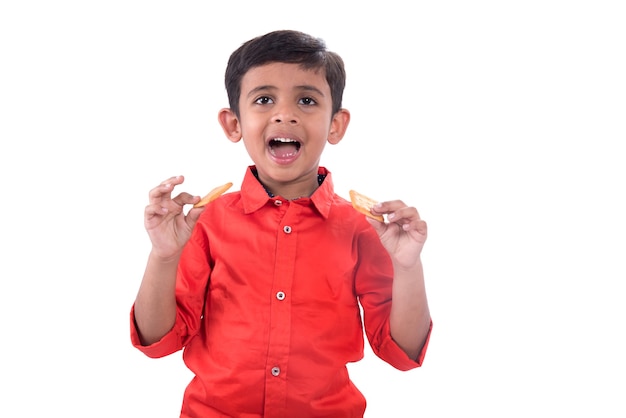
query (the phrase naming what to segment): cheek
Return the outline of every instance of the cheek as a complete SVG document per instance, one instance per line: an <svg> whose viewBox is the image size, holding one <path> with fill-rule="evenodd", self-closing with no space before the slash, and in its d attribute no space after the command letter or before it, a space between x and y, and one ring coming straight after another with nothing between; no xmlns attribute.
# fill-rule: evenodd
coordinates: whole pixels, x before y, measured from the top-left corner
<svg viewBox="0 0 626 418"><path fill-rule="evenodd" d="M241 124L241 128L244 138L247 136L251 138L260 136L263 132L265 125L262 121L254 118L248 118Z"/></svg>
<svg viewBox="0 0 626 418"><path fill-rule="evenodd" d="M320 138L320 142L324 143L328 140L330 133L331 126L325 120L320 122L315 130L315 136Z"/></svg>

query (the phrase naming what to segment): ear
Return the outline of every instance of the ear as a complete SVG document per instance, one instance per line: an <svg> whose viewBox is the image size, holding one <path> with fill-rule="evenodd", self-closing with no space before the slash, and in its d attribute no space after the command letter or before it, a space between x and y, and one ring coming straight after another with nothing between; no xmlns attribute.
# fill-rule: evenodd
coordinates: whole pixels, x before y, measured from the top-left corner
<svg viewBox="0 0 626 418"><path fill-rule="evenodd" d="M346 109L341 109L336 113L334 114L331 123L330 130L328 136L328 142L334 145L340 142L343 137L344 136L350 121L350 112Z"/></svg>
<svg viewBox="0 0 626 418"><path fill-rule="evenodd" d="M224 108L219 111L218 116L218 120L227 138L231 141L236 143L241 140L242 136L241 127L238 119L234 113L230 108Z"/></svg>

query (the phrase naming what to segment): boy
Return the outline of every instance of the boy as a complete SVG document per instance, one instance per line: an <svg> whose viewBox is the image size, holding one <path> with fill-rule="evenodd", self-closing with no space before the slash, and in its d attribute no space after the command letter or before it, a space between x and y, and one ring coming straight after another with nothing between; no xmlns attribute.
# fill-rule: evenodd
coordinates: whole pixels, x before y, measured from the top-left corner
<svg viewBox="0 0 626 418"><path fill-rule="evenodd" d="M387 222L378 222L356 211L349 202L334 193L331 172L318 164L326 143L337 144L345 134L351 114L341 107L345 76L342 58L326 49L323 41L297 31L275 31L248 41L230 55L225 78L230 107L220 111L217 117L229 141L242 141L254 164L248 167L239 192L227 193L202 208L191 208L185 216L183 207L201 200L183 191L173 197L173 189L183 183L183 176L172 177L150 191L144 224L153 245L136 300L131 310L131 337L133 345L150 357L161 357L183 349L186 366L196 375L185 390L180 417L363 417L366 401L349 379L346 364L362 359L364 339L359 304L363 307L365 332L375 354L399 370L407 370L421 366L432 329L420 256L428 232L416 209L398 200L379 203L371 213L387 216Z"/></svg>

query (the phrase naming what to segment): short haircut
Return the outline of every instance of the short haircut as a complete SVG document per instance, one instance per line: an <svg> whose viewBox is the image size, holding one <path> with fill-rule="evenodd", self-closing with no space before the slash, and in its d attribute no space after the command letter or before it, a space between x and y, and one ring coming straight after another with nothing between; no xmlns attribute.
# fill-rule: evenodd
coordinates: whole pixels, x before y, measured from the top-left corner
<svg viewBox="0 0 626 418"><path fill-rule="evenodd" d="M241 82L246 72L255 67L274 62L300 64L305 70L323 70L331 92L333 115L341 109L346 76L343 60L338 54L328 50L324 41L302 32L290 30L277 30L252 39L244 43L232 53L229 59L225 74L225 85L231 110L239 117L239 102L241 91Z"/></svg>

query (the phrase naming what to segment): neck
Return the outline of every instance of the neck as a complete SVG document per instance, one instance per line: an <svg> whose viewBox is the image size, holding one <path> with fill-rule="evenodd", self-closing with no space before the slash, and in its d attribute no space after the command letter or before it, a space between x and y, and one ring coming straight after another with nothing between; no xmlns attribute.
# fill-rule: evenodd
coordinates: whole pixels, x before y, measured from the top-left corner
<svg viewBox="0 0 626 418"><path fill-rule="evenodd" d="M306 185L286 185L282 187L280 185L266 186L265 187L269 195L280 196L288 200L293 200L305 197L310 197L315 191L319 186L316 179L314 184Z"/></svg>
<svg viewBox="0 0 626 418"><path fill-rule="evenodd" d="M296 182L286 183L265 182L257 177L270 197L280 196L288 200L294 200L299 198L310 197L321 184L326 176L320 175L316 173L314 177Z"/></svg>

